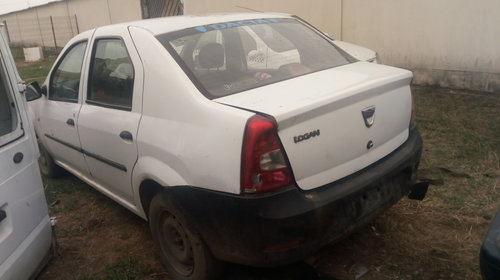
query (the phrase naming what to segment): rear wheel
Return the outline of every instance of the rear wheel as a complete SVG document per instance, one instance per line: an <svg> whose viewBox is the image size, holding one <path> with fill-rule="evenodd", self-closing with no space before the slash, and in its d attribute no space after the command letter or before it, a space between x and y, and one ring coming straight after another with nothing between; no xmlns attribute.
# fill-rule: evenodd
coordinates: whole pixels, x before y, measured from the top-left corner
<svg viewBox="0 0 500 280"><path fill-rule="evenodd" d="M64 173L64 169L63 169L59 166L55 164L54 160L45 148L39 139L38 140L38 145L40 152L40 156L38 160L39 166L41 173L47 177L51 178L55 178L60 176Z"/></svg>
<svg viewBox="0 0 500 280"><path fill-rule="evenodd" d="M149 211L149 218L150 228L155 242L159 250L162 261L171 277L176 280L189 280L216 279L220 271L220 267L221 263L215 259L199 235L190 227L180 211L175 205L170 197L165 193L160 193L152 199Z"/></svg>

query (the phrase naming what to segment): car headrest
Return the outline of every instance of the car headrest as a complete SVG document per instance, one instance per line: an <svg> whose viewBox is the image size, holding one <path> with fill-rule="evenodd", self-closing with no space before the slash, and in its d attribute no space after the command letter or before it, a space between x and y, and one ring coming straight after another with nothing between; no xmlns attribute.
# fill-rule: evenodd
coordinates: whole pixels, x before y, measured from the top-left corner
<svg viewBox="0 0 500 280"><path fill-rule="evenodd" d="M218 68L224 65L224 48L221 44L213 42L215 43L209 43L203 46L200 50L198 60L199 63L202 68Z"/></svg>

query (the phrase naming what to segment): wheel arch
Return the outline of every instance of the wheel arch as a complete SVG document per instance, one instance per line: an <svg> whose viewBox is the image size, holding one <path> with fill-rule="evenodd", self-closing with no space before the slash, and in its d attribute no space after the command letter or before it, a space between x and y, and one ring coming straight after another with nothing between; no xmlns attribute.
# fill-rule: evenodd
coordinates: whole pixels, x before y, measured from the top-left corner
<svg viewBox="0 0 500 280"><path fill-rule="evenodd" d="M140 157L138 160L134 168L133 175L133 185L135 186L134 191L136 199L136 203L139 204L138 210L139 212L144 211L140 214L146 219L149 219L149 208L151 201L156 194L173 186L186 185L185 181L178 173L165 163L153 157Z"/></svg>
<svg viewBox="0 0 500 280"><path fill-rule="evenodd" d="M139 188L139 192L140 202L145 216L149 221L149 210L151 202L155 195L161 192L166 188L162 186L162 185L153 180L149 179L145 179L141 184Z"/></svg>

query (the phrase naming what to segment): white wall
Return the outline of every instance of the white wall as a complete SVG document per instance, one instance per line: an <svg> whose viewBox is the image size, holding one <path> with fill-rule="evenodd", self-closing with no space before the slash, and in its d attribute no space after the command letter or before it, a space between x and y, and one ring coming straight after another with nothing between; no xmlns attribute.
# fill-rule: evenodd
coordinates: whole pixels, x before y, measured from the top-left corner
<svg viewBox="0 0 500 280"><path fill-rule="evenodd" d="M63 47L67 41L80 32L100 26L129 21L138 20L142 19L140 0L66 0L64 1L51 3L46 5L0 16L0 20L6 20L10 37L12 43L17 44L46 46L53 47L55 43L50 20L50 16L52 16L57 46Z"/></svg>
<svg viewBox="0 0 500 280"><path fill-rule="evenodd" d="M335 37L340 36L341 30L341 6L342 0L312 0L308 1L300 0L184 0L184 14L191 14L219 13L228 12L252 12L256 11L275 12L280 12L294 14L299 16L320 29Z"/></svg>
<svg viewBox="0 0 500 280"><path fill-rule="evenodd" d="M289 0L184 0L185 14L219 13L224 12L275 11L296 14L335 38L368 47L378 52L380 61L385 64L406 68L414 71L414 83L496 92L500 92L500 0L484 0L478 1L458 0ZM30 43L48 46L54 46L48 16L59 16L58 21L63 24L55 29L59 35L57 45L62 46L77 32L74 17L76 13L80 32L101 25L141 19L140 0L66 0L28 10L1 16L0 19L7 19L10 36L13 42ZM41 30L37 28L37 21L40 22Z"/></svg>
<svg viewBox="0 0 500 280"><path fill-rule="evenodd" d="M403 0L381 0L377 1L355 0L345 0L342 27L343 40L366 46L377 51L382 62L391 65L399 66L413 70L415 75L414 82L421 84L432 84L455 88L468 88L476 90L495 91L500 91L500 0L483 0L479 1L461 0L421 0L417 1Z"/></svg>
<svg viewBox="0 0 500 280"><path fill-rule="evenodd" d="M418 84L436 85L453 88L464 88L494 92L500 92L500 0L483 0L479 1L461 0L314 0L307 1L290 0L185 0L185 14L192 14L214 12L239 12L252 10L265 11L278 11L296 14L338 39L368 47L378 52L380 61L385 64L406 68L414 71L414 82Z"/></svg>

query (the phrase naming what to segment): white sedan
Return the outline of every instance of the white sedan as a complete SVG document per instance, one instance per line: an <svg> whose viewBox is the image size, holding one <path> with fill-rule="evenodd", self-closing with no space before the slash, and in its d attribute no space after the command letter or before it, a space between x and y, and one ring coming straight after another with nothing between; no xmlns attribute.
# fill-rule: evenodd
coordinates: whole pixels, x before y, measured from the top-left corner
<svg viewBox="0 0 500 280"><path fill-rule="evenodd" d="M290 15L258 13L163 18L101 27L78 35L70 41L59 56L41 91L43 95L31 105L42 152L42 172L49 176L55 176L65 169L148 221L162 260L173 279L215 279L222 261L258 266L279 265L299 260L367 223L410 191L413 186L422 146L421 139L413 121L410 71L359 60L349 50L357 47L332 40L300 19Z"/></svg>

